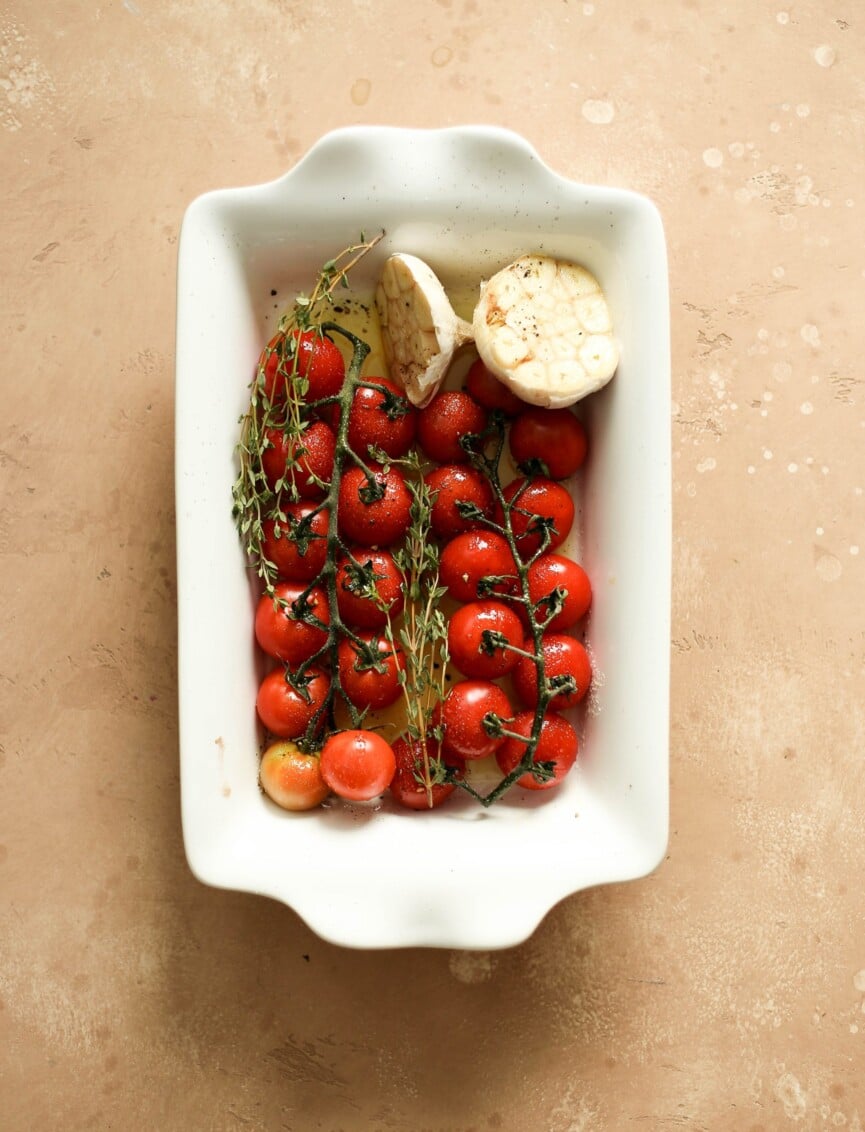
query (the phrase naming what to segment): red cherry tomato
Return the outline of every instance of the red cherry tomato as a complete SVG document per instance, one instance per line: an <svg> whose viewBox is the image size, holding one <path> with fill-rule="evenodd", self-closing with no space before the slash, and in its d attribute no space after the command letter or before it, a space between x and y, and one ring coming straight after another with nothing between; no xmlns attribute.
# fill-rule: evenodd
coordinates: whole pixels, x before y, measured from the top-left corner
<svg viewBox="0 0 865 1132"><path fill-rule="evenodd" d="M575 731L569 722L555 712L547 712L542 720L540 737L533 757L533 763L553 763L552 776L545 781L539 781L530 770L517 779L517 785L530 790L546 790L558 785L575 763L578 752L578 739ZM507 729L525 737L526 742L518 739L508 738L495 754L496 761L503 774L507 775L519 765L526 753L527 741L532 733L534 722L534 712L528 711L519 714Z"/></svg>
<svg viewBox="0 0 865 1132"><path fill-rule="evenodd" d="M449 596L463 602L474 601L480 597L490 596L478 592L478 585L482 578L496 576L510 579L495 584L493 592L500 594L512 592L516 583L517 569L507 540L498 532L477 530L458 535L445 546L440 556L439 571L441 583L447 587Z"/></svg>
<svg viewBox="0 0 865 1132"><path fill-rule="evenodd" d="M327 643L328 632L315 623L316 619L328 626L330 619L327 598L323 589L313 585L303 603L299 601L305 590L304 583L280 582L275 587L276 600L267 594L262 594L257 606L254 623L256 640L264 652L291 665L299 665Z"/></svg>
<svg viewBox="0 0 865 1132"><path fill-rule="evenodd" d="M262 466L269 486L276 491L281 481L293 483L299 497L308 500L322 499L326 493L326 488L321 486L318 480L327 486L332 478L336 443L336 439L330 428L321 421L314 421L306 426L297 442L278 428L267 428L265 435L268 445L262 453ZM297 460L292 466L288 467L292 460Z"/></svg>
<svg viewBox="0 0 865 1132"><path fill-rule="evenodd" d="M424 810L441 805L453 794L457 787L451 782L433 784L428 792L424 782L424 751L432 763L435 759L434 743L427 739L425 747L420 740L401 737L394 742L393 749L396 760L396 772L390 784L390 790L394 798L400 805L413 810ZM464 769L464 762L446 755L443 760L462 776Z"/></svg>
<svg viewBox="0 0 865 1132"><path fill-rule="evenodd" d="M366 546L388 546L405 535L410 521L411 496L399 469L392 467L385 471L379 464L369 464L373 476L373 484L369 481L365 472L360 467L351 467L344 471L340 483L338 507L338 518L343 537Z"/></svg>
<svg viewBox="0 0 865 1132"><path fill-rule="evenodd" d="M445 391L437 394L418 414L418 439L425 453L439 464L456 464L469 462L469 454L460 443L461 438L470 434L479 434L484 431L487 421L486 411L469 394L462 391Z"/></svg>
<svg viewBox="0 0 865 1132"><path fill-rule="evenodd" d="M522 649L524 635L520 619L514 611L500 602L488 600L469 603L455 612L448 626L448 645L451 658L460 671L466 676L493 680L515 669L519 654L487 637L493 633L512 646Z"/></svg>
<svg viewBox="0 0 865 1132"><path fill-rule="evenodd" d="M487 368L479 357L469 369L466 379L466 390L479 404L488 409L498 409L508 416L514 416L526 407L525 403Z"/></svg>
<svg viewBox="0 0 865 1132"><path fill-rule="evenodd" d="M561 480L576 472L584 463L587 447L585 428L570 409L546 409L538 407L527 407L512 423L509 435L509 444L514 463L527 473L545 475L554 480Z"/></svg>
<svg viewBox="0 0 865 1132"><path fill-rule="evenodd" d="M348 436L349 445L361 459L368 460L368 447L373 444L393 458L405 456L415 439L417 410L410 403L403 389L387 377L370 377L363 380L385 388L386 392L363 385L356 387L349 415Z"/></svg>
<svg viewBox="0 0 865 1132"><path fill-rule="evenodd" d="M484 728L484 719L490 714L496 715L503 721L509 721L514 714L509 700L503 689L489 680L466 680L453 685L436 713L438 721L443 727L443 751L466 760L480 759L489 756L504 742L504 736L494 737Z"/></svg>
<svg viewBox="0 0 865 1132"><path fill-rule="evenodd" d="M286 385L296 375L306 379L309 385L305 398L308 402L339 395L345 376L345 364L339 349L331 340L312 328L299 335L296 329L287 334L281 330L271 338L259 362L264 368L263 383L264 392L271 402L277 403L285 397Z"/></svg>
<svg viewBox="0 0 865 1132"><path fill-rule="evenodd" d="M574 638L563 634L545 633L542 639L542 650L544 661L545 675L548 682L554 678L570 676L576 684L576 691L557 693L547 706L555 711L575 706L584 698L590 685L592 673L591 663L583 645ZM538 702L537 668L533 661L521 656L513 672L514 688L527 707L534 708ZM525 641L525 651L532 652L534 647L530 639Z"/></svg>
<svg viewBox="0 0 865 1132"><path fill-rule="evenodd" d="M308 681L302 693L293 687L286 679L286 670L281 666L265 676L259 688L256 704L257 711L263 725L275 736L286 739L295 739L301 736L325 703L330 689L330 677L320 669L312 667L307 672Z"/></svg>
<svg viewBox="0 0 865 1132"><path fill-rule="evenodd" d="M396 769L395 755L390 745L377 733L364 730L349 730L331 735L324 744L320 758L322 777L332 791L340 797L353 801L368 801L380 795L390 784Z"/></svg>
<svg viewBox="0 0 865 1132"><path fill-rule="evenodd" d="M276 804L289 811L304 811L317 807L331 792L321 777L319 757L315 754L302 752L293 741L281 740L272 744L263 754L260 765L259 778L262 789Z"/></svg>
<svg viewBox="0 0 865 1132"><path fill-rule="evenodd" d="M326 561L329 512L326 508L319 510L310 502L291 502L281 506L287 521L264 520L263 525L264 536L262 548L265 558L275 565L279 574L283 579L293 581L309 581L319 577Z"/></svg>
<svg viewBox="0 0 865 1132"><path fill-rule="evenodd" d="M425 476L425 481L433 497L430 518L434 533L441 538L445 539L476 528L481 525L478 519L467 518L460 514L457 502L472 503L483 515L490 516L493 505L493 494L491 486L481 472L463 465L452 465L439 466Z"/></svg>
<svg viewBox="0 0 865 1132"><path fill-rule="evenodd" d="M344 556L338 561L336 582L337 602L340 615L348 625L359 628L382 629L387 621L387 616L396 617L403 608L402 576L390 552L385 549L350 548L351 556Z"/></svg>
<svg viewBox="0 0 865 1132"><path fill-rule="evenodd" d="M546 549L550 550L560 545L565 539L573 526L575 511L573 500L569 492L558 483L542 477L517 479L508 484L503 493L505 500L513 505L510 512L512 526L519 550L524 558L528 558L538 550L542 544L541 530L535 516L551 520L550 538ZM504 520L501 506L496 506L496 518L503 526Z"/></svg>
<svg viewBox="0 0 865 1132"><path fill-rule="evenodd" d="M392 649L386 637L379 634L367 632L357 634L363 643L359 645L350 638L343 638L339 641L337 650L340 685L348 700L358 709L378 710L393 704L402 693L398 675L405 667L404 657L401 648Z"/></svg>
<svg viewBox="0 0 865 1132"><path fill-rule="evenodd" d="M528 569L528 583L530 599L536 608L536 615L541 622L549 615L549 604L545 601L557 588L565 594L561 609L544 628L548 631L557 632L570 628L585 615L591 605L592 591L589 577L581 566L567 557L556 554L543 554Z"/></svg>

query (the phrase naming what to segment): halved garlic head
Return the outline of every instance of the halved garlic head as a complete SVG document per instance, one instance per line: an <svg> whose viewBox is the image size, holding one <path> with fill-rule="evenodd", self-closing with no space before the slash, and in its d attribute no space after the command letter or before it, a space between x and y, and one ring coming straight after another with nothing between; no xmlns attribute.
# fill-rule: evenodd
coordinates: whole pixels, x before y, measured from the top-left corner
<svg viewBox="0 0 865 1132"><path fill-rule="evenodd" d="M620 356L606 299L597 280L585 267L539 255L524 255L481 285L481 296L474 312L473 327L476 346L485 365L523 400L535 405L553 408L566 407L604 386L614 374Z"/></svg>
<svg viewBox="0 0 865 1132"><path fill-rule="evenodd" d="M386 259L376 290L375 298L385 356L391 377L405 388L409 400L420 408L432 399L445 377L456 349L472 337L472 326L456 315L440 281L429 266L415 256L399 253Z"/></svg>

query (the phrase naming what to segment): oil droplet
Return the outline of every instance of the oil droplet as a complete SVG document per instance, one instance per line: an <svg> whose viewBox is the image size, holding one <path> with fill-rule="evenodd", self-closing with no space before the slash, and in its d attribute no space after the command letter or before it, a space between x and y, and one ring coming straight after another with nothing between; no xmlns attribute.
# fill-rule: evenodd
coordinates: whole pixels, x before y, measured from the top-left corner
<svg viewBox="0 0 865 1132"><path fill-rule="evenodd" d="M366 78L358 78L353 84L351 88L351 99L354 104L358 106L362 106L366 104L370 96L371 90L371 81Z"/></svg>
<svg viewBox="0 0 865 1132"><path fill-rule="evenodd" d="M431 59L432 64L437 67L444 67L450 62L453 56L452 49L446 45L441 45L436 47L432 54Z"/></svg>
<svg viewBox="0 0 865 1132"><path fill-rule="evenodd" d="M615 118L615 110L612 104L608 101L589 99L582 104L582 113L584 118L588 121L594 124L608 124Z"/></svg>

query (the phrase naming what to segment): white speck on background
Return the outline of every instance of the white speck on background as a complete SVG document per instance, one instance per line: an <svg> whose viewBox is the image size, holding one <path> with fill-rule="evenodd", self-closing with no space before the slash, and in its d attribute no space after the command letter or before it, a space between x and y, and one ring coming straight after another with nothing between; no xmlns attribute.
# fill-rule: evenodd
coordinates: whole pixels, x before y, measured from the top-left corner
<svg viewBox="0 0 865 1132"><path fill-rule="evenodd" d="M831 67L835 62L837 57L835 49L831 45L823 44L814 49L813 56L818 65L825 68Z"/></svg>
<svg viewBox="0 0 865 1132"><path fill-rule="evenodd" d="M717 460L713 457L707 457L699 463L696 467L697 472L702 474L703 473L714 470L717 466Z"/></svg>
<svg viewBox="0 0 865 1132"><path fill-rule="evenodd" d="M818 576L823 582L833 582L839 579L843 571L842 564L836 556L827 552L822 552L817 559L815 570Z"/></svg>
<svg viewBox="0 0 865 1132"><path fill-rule="evenodd" d="M818 537L823 535L824 533L824 529L822 526L818 526L815 532Z"/></svg>
<svg viewBox="0 0 865 1132"><path fill-rule="evenodd" d="M449 958L449 968L453 977L465 984L472 984L481 983L489 980L493 974L494 960L490 953L486 952L462 951L452 951Z"/></svg>
<svg viewBox="0 0 865 1132"><path fill-rule="evenodd" d="M719 168L723 163L724 159L722 151L716 147L710 147L703 151L702 157L705 165L711 168Z"/></svg>
<svg viewBox="0 0 865 1132"><path fill-rule="evenodd" d="M789 473L794 474L798 471L798 465L794 461L788 464L787 469Z"/></svg>
<svg viewBox="0 0 865 1132"><path fill-rule="evenodd" d="M584 3L582 10L584 15L589 16L593 15L595 10L594 4L590 3Z"/></svg>
<svg viewBox="0 0 865 1132"><path fill-rule="evenodd" d="M819 329L814 324L805 324L800 329L800 335L803 341L814 348L819 348L821 344Z"/></svg>
<svg viewBox="0 0 865 1132"><path fill-rule="evenodd" d="M594 124L608 124L615 118L615 108L611 103L603 100L588 99L583 103L581 108L583 116L586 120Z"/></svg>
<svg viewBox="0 0 865 1132"><path fill-rule="evenodd" d="M762 453L764 460L770 461L773 457L773 453L771 449L765 448Z"/></svg>
<svg viewBox="0 0 865 1132"><path fill-rule="evenodd" d="M783 25L787 25L790 19L788 11L779 11L776 15L776 19L779 24Z"/></svg>
<svg viewBox="0 0 865 1132"><path fill-rule="evenodd" d="M779 217L779 226L784 231L792 231L796 229L797 225L797 218L791 213L785 213Z"/></svg>
<svg viewBox="0 0 865 1132"><path fill-rule="evenodd" d="M845 206L851 209L854 205L854 200L849 198L845 200Z"/></svg>
<svg viewBox="0 0 865 1132"><path fill-rule="evenodd" d="M806 1115L807 1107L807 1101L800 1084L796 1077L790 1072L786 1072L777 1081L775 1087L775 1094L782 1103L786 1116L796 1122Z"/></svg>
<svg viewBox="0 0 865 1132"><path fill-rule="evenodd" d="M810 106L806 103L799 103L796 108L796 112L797 116L804 119L810 115Z"/></svg>
<svg viewBox="0 0 865 1132"><path fill-rule="evenodd" d="M770 132L775 133L779 133L781 129L781 125L778 121L774 121L770 123L769 128Z"/></svg>
<svg viewBox="0 0 865 1132"><path fill-rule="evenodd" d="M853 978L853 985L856 990L861 993L865 993L865 968L856 973Z"/></svg>
<svg viewBox="0 0 865 1132"><path fill-rule="evenodd" d="M747 469L747 473L750 475L754 475L756 471L756 467L753 465L748 465Z"/></svg>
<svg viewBox="0 0 865 1132"><path fill-rule="evenodd" d="M792 376L792 365L788 362L782 361L773 364L772 371L775 380L782 383Z"/></svg>
<svg viewBox="0 0 865 1132"><path fill-rule="evenodd" d="M859 546L854 544L849 547L849 553L853 556L858 556L859 552Z"/></svg>
<svg viewBox="0 0 865 1132"><path fill-rule="evenodd" d="M777 280L782 279L785 275L785 267L778 265L772 269L772 276Z"/></svg>
<svg viewBox="0 0 865 1132"><path fill-rule="evenodd" d="M814 410L812 402L804 401L800 406L800 412L804 415L811 415Z"/></svg>
<svg viewBox="0 0 865 1132"><path fill-rule="evenodd" d="M740 142L733 142L728 145L728 151L730 155L736 158L740 158L744 156L745 150L744 144Z"/></svg>

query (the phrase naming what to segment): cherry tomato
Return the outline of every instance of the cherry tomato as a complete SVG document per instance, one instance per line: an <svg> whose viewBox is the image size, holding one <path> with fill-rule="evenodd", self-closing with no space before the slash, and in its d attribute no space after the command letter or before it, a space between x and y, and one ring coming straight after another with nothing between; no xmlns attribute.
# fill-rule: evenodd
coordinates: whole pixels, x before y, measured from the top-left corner
<svg viewBox="0 0 865 1132"><path fill-rule="evenodd" d="M584 463L587 447L587 439L584 426L569 408L549 409L528 406L512 423L509 435L510 450L515 464L529 473L546 475L553 480L561 480L576 472Z"/></svg>
<svg viewBox="0 0 865 1132"><path fill-rule="evenodd" d="M575 512L574 504L570 493L558 483L543 477L531 478L524 477L513 481L505 487L503 494L506 501L514 504L511 510L511 522L518 547L523 557L528 558L542 546L542 538L535 516L551 520L550 538L546 549L550 550L560 545L568 535L574 522ZM501 506L496 506L496 518L502 525L504 521Z"/></svg>
<svg viewBox="0 0 865 1132"><path fill-rule="evenodd" d="M448 595L459 601L473 601L480 597L490 596L478 592L478 585L483 577L500 576L512 579L496 583L493 592L500 594L512 592L516 584L517 570L512 553L505 537L497 532L477 530L458 535L445 546L440 556L439 571L441 581L448 589Z"/></svg>
<svg viewBox="0 0 865 1132"><path fill-rule="evenodd" d="M394 798L400 805L413 810L425 810L442 804L453 794L457 787L453 782L432 784L428 793L423 781L424 773L424 751L432 763L435 759L435 744L427 738L425 747L421 740L402 737L394 742L393 749L396 760L396 772L390 784L390 790ZM465 768L461 760L447 756L443 760L456 770L461 778Z"/></svg>
<svg viewBox="0 0 865 1132"><path fill-rule="evenodd" d="M286 516L286 522L267 520L262 523L264 533L262 549L266 559L275 565L279 574L283 579L293 581L309 581L318 577L326 564L329 511L325 508L318 511L312 502L293 502L282 505L282 510Z"/></svg>
<svg viewBox="0 0 865 1132"><path fill-rule="evenodd" d="M506 416L514 416L526 407L525 403L511 390L493 374L488 369L479 357L469 369L466 379L466 390L479 404L488 409L500 409Z"/></svg>
<svg viewBox="0 0 865 1132"><path fill-rule="evenodd" d="M393 704L402 693L398 675L405 667L404 657L401 648L393 649L384 635L367 632L357 634L363 643L362 647L350 638L344 638L339 641L337 650L340 684L345 695L356 708L378 710Z"/></svg>
<svg viewBox="0 0 865 1132"><path fill-rule="evenodd" d="M554 696L547 706L553 709L561 710L574 706L584 698L590 685L592 673L591 664L584 646L574 638L563 634L545 633L541 645L544 661L545 676L548 682L555 677L571 676L576 684L576 692L561 692ZM538 702L537 668L533 661L524 657L520 657L513 673L514 686L518 694L527 707L535 707ZM528 638L524 644L525 651L533 652L533 642Z"/></svg>
<svg viewBox="0 0 865 1132"><path fill-rule="evenodd" d="M360 467L351 467L344 471L340 483L338 507L339 524L343 537L366 546L388 546L404 536L410 523L411 497L400 469L392 467L385 471L379 464L369 464L374 479L372 485Z"/></svg>
<svg viewBox="0 0 865 1132"><path fill-rule="evenodd" d="M465 680L453 685L436 713L437 721L444 727L443 750L466 760L480 759L492 754L504 741L504 736L492 737L483 725L484 718L491 713L508 722L514 715L509 699L503 689L489 680Z"/></svg>
<svg viewBox="0 0 865 1132"><path fill-rule="evenodd" d="M368 801L378 796L389 786L396 769L394 750L378 733L365 730L348 730L331 735L324 744L320 757L322 777L332 791L340 797L353 801Z"/></svg>
<svg viewBox="0 0 865 1132"><path fill-rule="evenodd" d="M254 623L255 637L262 650L269 655L293 665L301 664L326 643L328 635L326 630L314 623L314 618L328 625L330 620L327 598L323 589L314 585L302 605L298 602L306 588L304 583L280 582L275 587L276 600L267 594L262 594L257 606Z"/></svg>
<svg viewBox="0 0 865 1132"><path fill-rule="evenodd" d="M448 625L448 647L453 662L465 676L493 680L515 669L519 654L500 644L488 643L487 633L500 635L510 645L522 649L524 635L520 619L514 611L500 602L487 600L468 603L455 612Z"/></svg>
<svg viewBox="0 0 865 1132"><path fill-rule="evenodd" d="M300 499L316 500L324 498L326 490L318 481L329 484L333 474L336 439L330 428L322 421L314 421L306 426L297 442L278 428L269 428L264 432L268 445L262 453L262 467L269 485L274 491L282 479L294 484ZM292 460L297 461L287 470Z"/></svg>
<svg viewBox="0 0 865 1132"><path fill-rule="evenodd" d="M546 762L554 764L552 777L545 781L539 781L530 770L517 779L517 786L532 790L546 790L558 785L575 763L578 752L578 738L572 725L556 712L547 712L543 717L540 736L532 761L538 763ZM525 737L526 742L518 739L508 738L496 752L495 757L501 771L506 775L516 768L525 756L527 741L531 735L534 723L534 711L527 711L519 714L509 726L509 730Z"/></svg>
<svg viewBox="0 0 865 1132"><path fill-rule="evenodd" d="M368 459L368 446L375 445L393 458L405 456L415 439L417 410L410 403L403 389L387 377L370 377L363 380L384 388L387 392L361 385L356 388L349 414L348 441L355 453L363 459Z"/></svg>
<svg viewBox="0 0 865 1132"><path fill-rule="evenodd" d="M562 607L544 628L548 631L556 632L570 628L585 615L591 605L592 593L590 580L584 569L579 564L564 556L556 554L543 554L528 569L529 596L536 608L536 615L541 622L549 615L549 606L545 600L558 587L565 595Z"/></svg>
<svg viewBox="0 0 865 1132"><path fill-rule="evenodd" d="M337 604L340 615L348 625L359 628L380 629L386 624L388 614L394 618L402 611L404 600L402 586L403 578L390 552L383 549L374 550L356 547L350 549L351 557L345 555L338 561L336 582Z"/></svg>
<svg viewBox="0 0 865 1132"><path fill-rule="evenodd" d="M315 754L302 752L294 742L287 740L280 740L269 746L262 756L260 766L259 779L263 790L278 806L291 811L303 811L316 808L331 792L321 776L319 757Z"/></svg>
<svg viewBox="0 0 865 1132"><path fill-rule="evenodd" d="M303 695L286 680L286 670L281 666L265 676L259 688L256 704L258 715L267 730L279 738L295 739L301 736L316 714L325 704L330 688L330 677L320 669L313 666L307 672L308 682L305 686Z"/></svg>
<svg viewBox="0 0 865 1132"><path fill-rule="evenodd" d="M307 379L309 387L304 400L313 401L338 395L345 378L345 364L339 349L331 340L313 328L299 335L297 330L292 330L288 336L283 330L276 333L269 342L260 360L260 365L264 366L263 390L270 401L276 403L285 398L286 385L295 374ZM295 361L293 355L295 351L297 356Z"/></svg>
<svg viewBox="0 0 865 1132"><path fill-rule="evenodd" d="M463 517L457 507L458 501L473 504L483 515L490 516L493 505L493 493L490 484L481 472L463 465L450 465L439 466L425 476L425 482L434 497L430 514L431 524L435 534L444 539L474 529L480 525L479 520Z"/></svg>
<svg viewBox="0 0 865 1132"><path fill-rule="evenodd" d="M469 454L460 443L460 438L470 434L482 434L487 422L487 412L469 394L462 391L444 391L437 394L418 414L417 430L419 442L425 453L439 464L456 464L469 462Z"/></svg>

